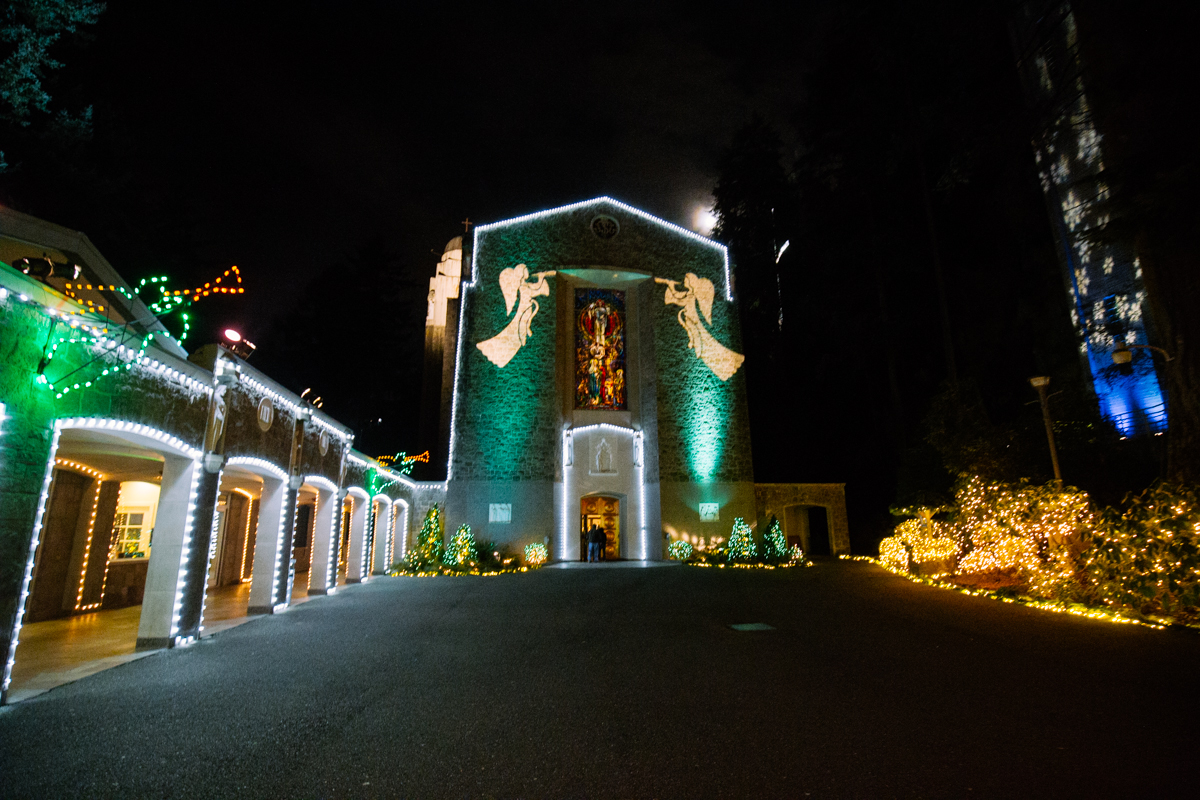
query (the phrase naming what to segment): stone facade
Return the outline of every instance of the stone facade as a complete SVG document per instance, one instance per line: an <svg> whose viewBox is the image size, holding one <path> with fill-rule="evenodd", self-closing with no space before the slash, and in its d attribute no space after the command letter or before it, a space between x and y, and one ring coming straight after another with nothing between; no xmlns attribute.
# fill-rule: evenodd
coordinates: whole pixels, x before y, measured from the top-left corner
<svg viewBox="0 0 1200 800"><path fill-rule="evenodd" d="M730 292L727 252L720 245L605 197L522 218L478 227L464 263L471 267L462 289L447 503L448 517L516 545L537 541L553 542L552 558L579 558L580 498L596 495L620 499L621 556L628 558L662 558L665 533L699 528L698 502L724 505L725 534L735 515L754 518L753 473L739 323ZM623 292L625 308L625 383L627 404L624 410L582 410L575 408L576 292L587 288ZM617 457L612 475L581 467L598 431L603 433ZM512 522L497 524L489 518L494 504L511 505Z"/></svg>

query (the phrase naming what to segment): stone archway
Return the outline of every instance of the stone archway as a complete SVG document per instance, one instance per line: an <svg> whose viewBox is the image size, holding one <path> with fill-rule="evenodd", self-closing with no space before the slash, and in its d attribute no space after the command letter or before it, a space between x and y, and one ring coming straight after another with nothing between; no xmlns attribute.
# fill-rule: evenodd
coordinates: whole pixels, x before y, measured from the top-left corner
<svg viewBox="0 0 1200 800"><path fill-rule="evenodd" d="M850 555L850 548L845 500L845 484L755 484L756 504L760 530L772 514L779 519L789 539L799 536L807 553L809 543L808 508L824 508L827 514L829 547L832 555Z"/></svg>

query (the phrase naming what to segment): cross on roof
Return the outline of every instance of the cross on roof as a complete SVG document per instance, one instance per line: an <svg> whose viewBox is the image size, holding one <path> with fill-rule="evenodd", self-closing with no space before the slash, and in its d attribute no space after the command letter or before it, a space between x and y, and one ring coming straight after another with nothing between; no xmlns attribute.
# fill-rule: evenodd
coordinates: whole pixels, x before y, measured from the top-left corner
<svg viewBox="0 0 1200 800"><path fill-rule="evenodd" d="M460 223L464 225L464 232L469 232L470 227L474 224L469 219L469 217L467 217Z"/></svg>

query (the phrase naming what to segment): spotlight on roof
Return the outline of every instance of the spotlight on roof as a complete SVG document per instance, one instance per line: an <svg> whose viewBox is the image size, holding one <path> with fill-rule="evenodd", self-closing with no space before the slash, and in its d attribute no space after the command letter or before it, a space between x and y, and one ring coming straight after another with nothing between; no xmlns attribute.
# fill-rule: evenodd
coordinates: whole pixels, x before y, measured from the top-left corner
<svg viewBox="0 0 1200 800"><path fill-rule="evenodd" d="M244 359L248 359L257 347L251 342L240 334L237 330L231 328L224 330L223 335L226 341L225 346L229 351Z"/></svg>

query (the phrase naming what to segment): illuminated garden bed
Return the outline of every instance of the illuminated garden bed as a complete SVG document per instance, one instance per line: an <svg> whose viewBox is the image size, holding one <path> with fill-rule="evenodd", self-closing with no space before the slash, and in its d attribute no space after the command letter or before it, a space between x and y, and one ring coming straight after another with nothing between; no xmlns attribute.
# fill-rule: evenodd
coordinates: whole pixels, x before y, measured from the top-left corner
<svg viewBox="0 0 1200 800"><path fill-rule="evenodd" d="M1177 626L1200 629L1200 504L1193 489L1159 483L1139 495L1129 495L1119 508L1096 508L1085 492L1053 483L1042 486L985 481L975 476L963 476L956 487L954 503L945 506L898 509L895 513L909 517L881 542L878 564L914 581L1058 612L1154 627Z"/></svg>
<svg viewBox="0 0 1200 800"><path fill-rule="evenodd" d="M426 577L451 576L491 576L522 573L539 568L547 562L548 549L541 542L525 546L523 562L499 550L492 543L482 546L476 541L470 525L461 525L447 544L443 544L444 522L441 508L435 504L428 512L420 530L416 547L400 562L391 567L389 574L393 576Z"/></svg>
<svg viewBox="0 0 1200 800"><path fill-rule="evenodd" d="M752 529L742 518L736 518L729 539L723 546L702 550L695 548L688 542L680 540L673 541L668 548L668 557L690 566L725 569L785 569L813 566L799 546L788 547L778 520L772 516L762 537L761 547L755 539Z"/></svg>

